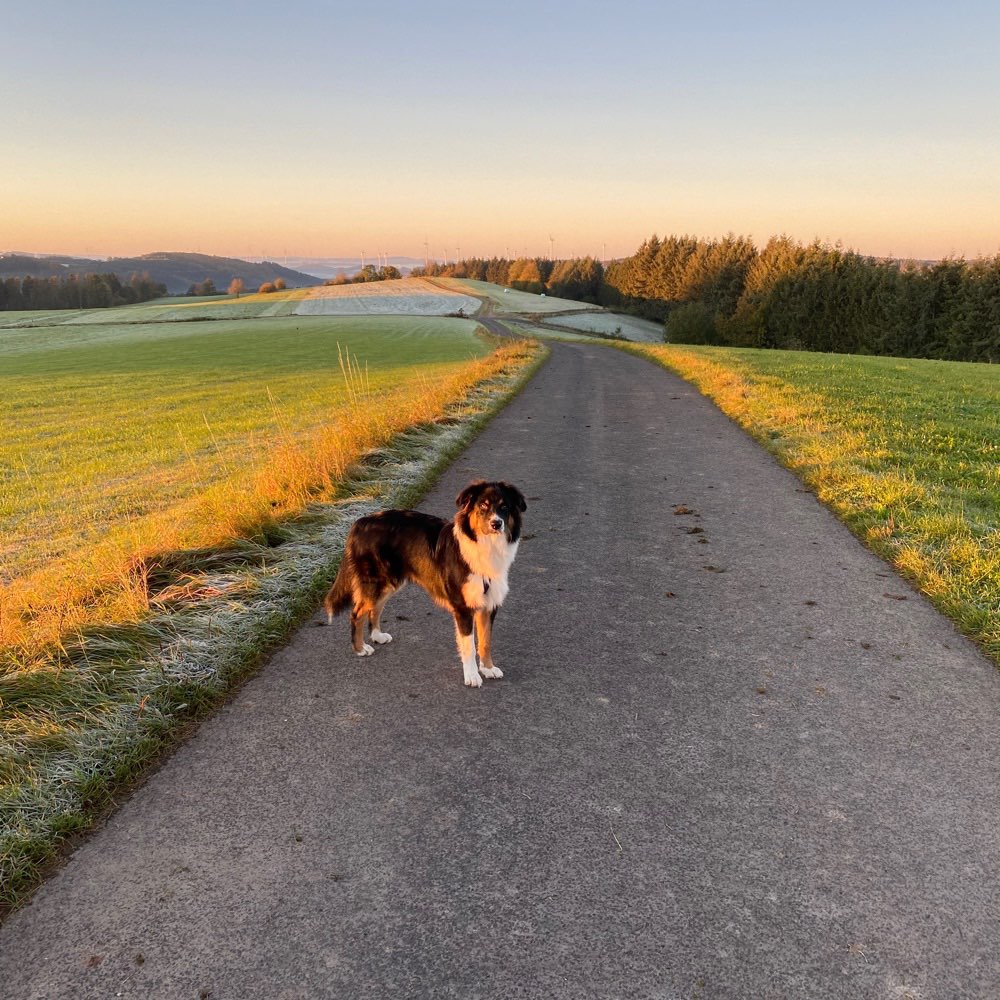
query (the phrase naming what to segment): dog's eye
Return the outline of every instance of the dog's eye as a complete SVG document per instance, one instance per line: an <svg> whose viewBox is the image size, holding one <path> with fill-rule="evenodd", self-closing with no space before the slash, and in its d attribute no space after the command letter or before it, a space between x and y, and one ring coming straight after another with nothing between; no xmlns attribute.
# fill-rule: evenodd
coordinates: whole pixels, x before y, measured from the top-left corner
<svg viewBox="0 0 1000 1000"><path fill-rule="evenodd" d="M489 501L484 501L480 503L480 509L484 511L488 511L490 506Z"/></svg>

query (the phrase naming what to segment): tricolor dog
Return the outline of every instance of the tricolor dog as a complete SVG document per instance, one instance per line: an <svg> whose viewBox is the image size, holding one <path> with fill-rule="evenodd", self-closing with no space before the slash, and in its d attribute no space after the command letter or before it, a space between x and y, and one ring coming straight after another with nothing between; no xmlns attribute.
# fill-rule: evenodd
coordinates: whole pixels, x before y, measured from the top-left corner
<svg viewBox="0 0 1000 1000"><path fill-rule="evenodd" d="M409 580L422 586L436 603L453 615L466 686L480 687L483 678L500 678L504 674L492 661L492 628L496 613L508 594L508 572L517 552L526 500L518 488L504 482L476 481L468 485L456 498L458 511L452 522L413 510L389 510L358 519L349 531L341 567L324 603L329 622L350 605L352 644L357 656L371 655L375 648L364 640L364 619L369 621L371 644L389 643L393 636L381 630L380 616L387 600ZM478 656L472 638L475 627Z"/></svg>

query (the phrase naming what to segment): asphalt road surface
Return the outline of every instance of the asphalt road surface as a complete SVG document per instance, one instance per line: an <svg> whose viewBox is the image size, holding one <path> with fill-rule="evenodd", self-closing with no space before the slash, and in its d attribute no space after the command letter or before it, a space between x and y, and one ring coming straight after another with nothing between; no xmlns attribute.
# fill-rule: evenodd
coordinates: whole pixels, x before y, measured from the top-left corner
<svg viewBox="0 0 1000 1000"><path fill-rule="evenodd" d="M869 553L791 476L689 386L641 360L598 345L556 345L548 364L445 475L422 507L448 517L459 489L473 477L507 478L529 496L525 535L495 632L495 659L507 675L476 690L464 688L450 620L413 587L392 600L382 621L396 639L367 659L352 655L344 618L328 629L311 622L110 819L0 932L0 996L20 998L635 998L983 998L1000 996L1000 683L996 670L893 571Z"/></svg>

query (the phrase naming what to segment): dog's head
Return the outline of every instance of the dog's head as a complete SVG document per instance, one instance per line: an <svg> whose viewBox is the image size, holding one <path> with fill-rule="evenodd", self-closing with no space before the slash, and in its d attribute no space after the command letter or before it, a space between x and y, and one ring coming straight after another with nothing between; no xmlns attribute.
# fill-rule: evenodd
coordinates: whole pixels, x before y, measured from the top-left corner
<svg viewBox="0 0 1000 1000"><path fill-rule="evenodd" d="M517 542L521 532L521 516L527 506L524 496L516 487L504 482L476 481L468 485L455 499L459 512L456 519L462 531L473 540L491 534L503 533L509 542Z"/></svg>

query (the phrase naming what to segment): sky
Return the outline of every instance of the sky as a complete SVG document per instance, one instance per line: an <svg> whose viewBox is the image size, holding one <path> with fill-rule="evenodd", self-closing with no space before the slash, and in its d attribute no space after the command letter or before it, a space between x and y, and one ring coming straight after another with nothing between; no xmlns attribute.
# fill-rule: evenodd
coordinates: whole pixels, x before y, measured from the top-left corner
<svg viewBox="0 0 1000 1000"><path fill-rule="evenodd" d="M506 255L627 256L650 234L749 235L761 244L774 234L841 243L865 253L924 259L1000 252L1000 3L990 2L753 2L595 2L394 0L275 3L172 0L170 4L41 0L9 6L3 15L0 250L107 257L176 250L246 257L404 255L437 257Z"/></svg>

